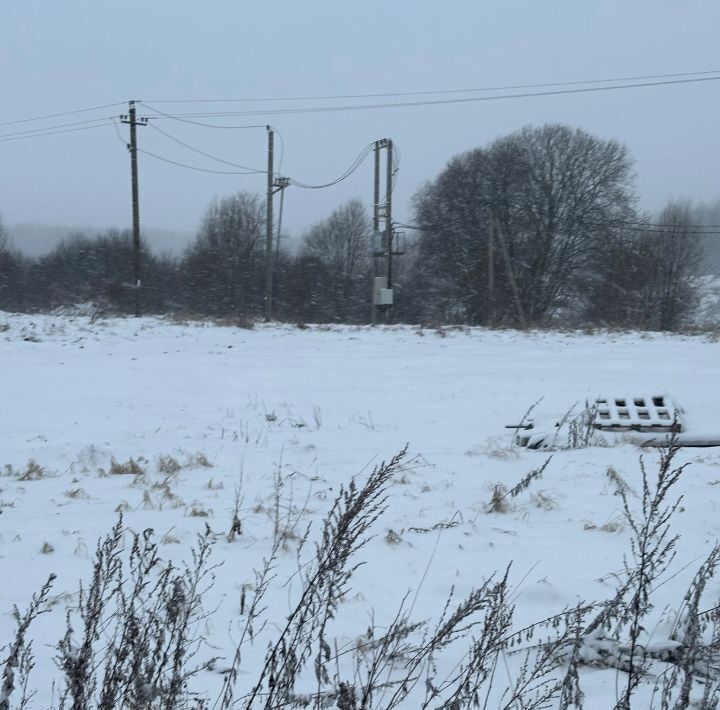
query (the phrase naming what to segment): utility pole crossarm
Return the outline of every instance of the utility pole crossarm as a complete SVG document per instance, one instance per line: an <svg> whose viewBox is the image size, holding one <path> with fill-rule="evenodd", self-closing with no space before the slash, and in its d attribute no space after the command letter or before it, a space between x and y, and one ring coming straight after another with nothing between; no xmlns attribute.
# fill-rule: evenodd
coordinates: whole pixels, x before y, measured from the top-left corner
<svg viewBox="0 0 720 710"><path fill-rule="evenodd" d="M278 177L274 179L273 184L274 189L273 194L280 192L290 186L290 178L284 177Z"/></svg>

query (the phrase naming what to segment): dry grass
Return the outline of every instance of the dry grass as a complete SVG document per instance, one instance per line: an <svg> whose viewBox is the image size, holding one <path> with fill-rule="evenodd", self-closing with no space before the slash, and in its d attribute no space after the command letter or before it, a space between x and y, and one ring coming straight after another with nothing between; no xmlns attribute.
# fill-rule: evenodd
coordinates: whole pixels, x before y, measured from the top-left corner
<svg viewBox="0 0 720 710"><path fill-rule="evenodd" d="M546 511L550 511L560 507L557 501L553 496L546 492L542 491L539 491L530 495L530 499L533 505Z"/></svg>
<svg viewBox="0 0 720 710"><path fill-rule="evenodd" d="M140 459L136 460L132 458L123 463L118 462L113 456L109 471L110 475L131 475L140 476L145 473L145 469L139 463Z"/></svg>
<svg viewBox="0 0 720 710"><path fill-rule="evenodd" d="M606 475L610 482L614 487L616 495L620 495L631 496L637 499L638 495L637 492L632 488L622 476L613 466L609 466L606 472Z"/></svg>
<svg viewBox="0 0 720 710"><path fill-rule="evenodd" d="M176 544L180 544L180 539L168 532L161 538L161 544L166 545Z"/></svg>
<svg viewBox="0 0 720 710"><path fill-rule="evenodd" d="M172 475L178 472L182 469L182 465L173 456L167 455L160 455L157 461L157 471L160 473Z"/></svg>
<svg viewBox="0 0 720 710"><path fill-rule="evenodd" d="M511 512L513 508L509 501L507 500L509 493L505 485L501 483L497 483L493 488L491 499L487 506L486 512L491 513L499 513L503 514Z"/></svg>
<svg viewBox="0 0 720 710"><path fill-rule="evenodd" d="M44 467L37 463L34 459L30 459L23 470L24 471L18 473L18 480L23 481L35 481L45 479L48 475L48 471Z"/></svg>
<svg viewBox="0 0 720 710"><path fill-rule="evenodd" d="M655 686L664 708L715 708L720 697L720 613L704 611L703 593L720 565L720 546L715 547L690 584L672 631L647 643L643 630L650 627L655 591L674 571L670 567L676 539L668 525L680 502L672 499L672 488L684 470L672 466L672 451L663 453L657 482L651 481L642 465L643 483L638 512L630 508L627 490L620 488L624 522L633 538L630 553L624 557L624 569L611 575L617 585L610 598L578 605L518 630L513 621L516 593L509 581L509 570L493 576L458 602L451 594L433 622L412 620L412 593L400 601L395 617L381 627L371 622L366 633L340 651L331 633L346 600L365 597L350 583L371 528L385 511L393 480L400 473L403 453L375 469L363 486L354 481L339 489L314 544L298 545L299 585L285 614L268 618L265 594L275 583L283 539L279 535L254 582L240 586L239 624L234 655L224 665L222 694L200 706L189 693L188 680L199 671L212 670L214 658L195 668L191 659L203 640L209 614L202 607L202 596L212 583L212 568L207 564L210 547L218 537L207 525L192 553L193 565L177 568L161 558L157 547L181 542L170 530L156 543L152 529L133 536L130 546L121 519L109 535L98 543L90 580L69 604L66 633L56 646L61 707L197 709L201 707L334 708L341 710L387 710L405 707L536 709L551 707L582 709L584 667L609 669L622 696L618 709L640 708L638 688ZM26 707L21 696L32 662L28 626L49 605L50 580L23 615L16 611L16 638L5 645L0 710ZM512 489L498 483L491 506L497 512L509 509L513 491L523 492L545 469L535 469ZM252 676L244 665L246 645L262 643L267 650L262 667ZM238 490L228 539L240 537L241 494ZM387 528L383 537L388 545L402 544L404 531ZM195 501L186 514L205 518L213 513ZM452 519L427 528L409 528L407 532L428 532L454 526ZM540 490L529 499L542 507L553 498ZM276 475L275 506L282 500L282 478ZM585 528L611 532L612 520L599 528L589 522ZM87 556L87 547L79 539L76 554ZM43 554L51 554L53 545L45 543Z"/></svg>
<svg viewBox="0 0 720 710"><path fill-rule="evenodd" d="M205 518L213 516L213 511L211 508L207 508L200 503L195 500L186 510L186 515L190 517L194 517Z"/></svg>
<svg viewBox="0 0 720 710"><path fill-rule="evenodd" d="M91 497L81 488L76 488L64 491L64 495L69 498L78 500L82 499L86 500Z"/></svg>
<svg viewBox="0 0 720 710"><path fill-rule="evenodd" d="M186 453L183 468L212 468L213 464L209 461L203 452L196 452L194 453Z"/></svg>
<svg viewBox="0 0 720 710"><path fill-rule="evenodd" d="M485 443L467 450L464 455L473 457L475 456L484 455L490 458L502 461L516 460L520 458L520 453L517 447L512 445L501 442L496 439L490 439Z"/></svg>
<svg viewBox="0 0 720 710"><path fill-rule="evenodd" d="M221 327L229 327L238 328L246 330L251 330L255 328L255 320L249 316L227 316L229 317L218 318L213 321L214 324Z"/></svg>
<svg viewBox="0 0 720 710"><path fill-rule="evenodd" d="M400 533L391 528L389 528L385 534L384 539L387 544L392 546L399 545L403 540L401 533L402 531Z"/></svg>

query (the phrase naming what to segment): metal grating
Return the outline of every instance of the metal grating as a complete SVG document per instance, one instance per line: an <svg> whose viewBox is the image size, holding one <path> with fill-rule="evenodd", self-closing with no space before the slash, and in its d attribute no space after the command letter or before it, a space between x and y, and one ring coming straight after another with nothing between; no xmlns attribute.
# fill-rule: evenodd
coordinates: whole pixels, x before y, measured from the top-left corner
<svg viewBox="0 0 720 710"><path fill-rule="evenodd" d="M680 408L666 395L604 398L598 398L595 402L596 413L594 423L595 428L607 431L628 431L677 432L682 431L682 423L680 417Z"/></svg>

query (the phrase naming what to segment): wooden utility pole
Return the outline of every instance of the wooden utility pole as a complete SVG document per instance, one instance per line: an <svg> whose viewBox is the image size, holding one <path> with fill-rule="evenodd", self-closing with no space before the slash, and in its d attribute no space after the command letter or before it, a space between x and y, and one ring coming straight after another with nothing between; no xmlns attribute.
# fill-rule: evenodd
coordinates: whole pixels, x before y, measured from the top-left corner
<svg viewBox="0 0 720 710"><path fill-rule="evenodd" d="M265 291L265 321L269 322L272 318L272 292L273 270L273 204L274 182L274 133L270 125L266 126L268 134L268 156L267 179L266 226L266 268Z"/></svg>
<svg viewBox="0 0 720 710"><path fill-rule="evenodd" d="M374 179L372 237L372 242L371 246L373 254L373 278L371 300L371 324L375 323L376 310L375 297L375 290L374 277L378 274L379 260L376 251L377 247L375 243L376 236L379 232L380 212L380 154L382 147L382 141L375 141L374 146Z"/></svg>
<svg viewBox="0 0 720 710"><path fill-rule="evenodd" d="M141 309L140 304L141 276L141 254L139 208L139 195L137 161L137 138L136 127L139 125L143 126L147 124L147 119L143 118L136 120L136 114L135 101L130 100L128 106L128 114L120 117L123 123L128 123L130 127L130 142L128 146L131 158L132 204L133 238L133 269L134 309L136 317L140 316Z"/></svg>

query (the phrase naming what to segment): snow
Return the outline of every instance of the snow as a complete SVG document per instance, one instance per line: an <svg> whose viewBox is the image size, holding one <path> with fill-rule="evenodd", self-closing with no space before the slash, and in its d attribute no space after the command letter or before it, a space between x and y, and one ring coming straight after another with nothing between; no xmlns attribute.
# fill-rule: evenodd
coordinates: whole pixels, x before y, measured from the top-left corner
<svg viewBox="0 0 720 710"><path fill-rule="evenodd" d="M65 610L75 597L80 578L88 579L96 540L110 529L121 505L130 530L152 529L165 540L163 556L182 560L207 522L217 534L212 560L222 562L206 604L216 609L205 629L214 654L231 658L242 587L251 583L272 543L273 473L283 476L282 509L296 511L302 527L321 518L339 487L409 444L410 463L392 487L389 508L360 557L367 562L355 575L352 593L341 609L337 645L351 643L365 632L372 616L379 626L389 623L406 591L414 601L413 617L438 617L452 585L460 597L512 562L511 579L518 627L580 602L608 598L629 548L619 500L606 473L611 466L637 491L640 450L628 444L556 452L542 478L512 500L506 513L485 513L496 483L509 488L544 461L548 454L512 448L506 424L516 423L536 400L553 412L609 392L670 392L695 421L717 422L720 345L711 338L628 333L528 332L397 327L294 327L273 324L246 329L151 318L92 321L84 316L33 316L0 314L0 467L8 467L0 478L0 640L9 641L14 627L13 604L23 609L51 572L56 574L53 611L37 621L37 680L55 674L50 646L63 635ZM657 611L678 609L692 574L718 538L717 493L720 482L720 451L713 448L682 450L680 462L691 461L677 492L685 496L673 529L682 536L669 580L658 592ZM590 670L581 677L590 708L606 708L615 693L615 671ZM296 589L278 584L268 598L273 623L282 621ZM160 456L172 456L185 465L171 481L172 500L157 487L167 476L156 469ZM131 458L148 470L144 479L108 473L113 459L121 464ZM242 535L237 542L227 542L237 491L242 495ZM298 567L292 541L281 559L279 580L289 579ZM212 695L223 677L209 671L195 681ZM45 471L35 480L20 480L31 458ZM707 589L708 608L720 590L713 580ZM252 678L252 653L240 679ZM651 473L657 451L645 454ZM198 465L204 455L212 467Z"/></svg>

